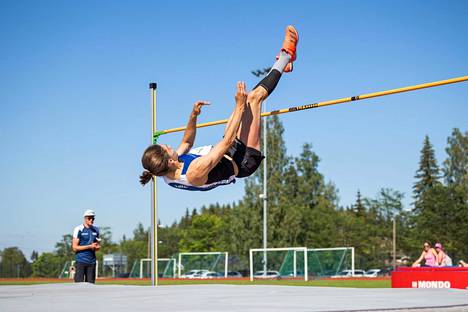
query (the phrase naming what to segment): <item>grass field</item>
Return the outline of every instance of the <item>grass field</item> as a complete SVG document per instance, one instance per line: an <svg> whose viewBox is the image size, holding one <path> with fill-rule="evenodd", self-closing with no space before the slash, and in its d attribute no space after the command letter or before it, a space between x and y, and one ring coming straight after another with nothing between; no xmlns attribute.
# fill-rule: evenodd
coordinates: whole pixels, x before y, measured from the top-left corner
<svg viewBox="0 0 468 312"><path fill-rule="evenodd" d="M207 280L191 279L160 279L159 285L182 285L205 284L219 284L242 285L268 285L291 286L309 286L332 287L374 288L391 288L391 278L368 278L330 279L312 280L306 282L302 280L256 280L253 282L246 278L244 279L211 279ZM6 279L4 278L0 280L0 285L27 285L38 284L61 283L70 283L73 281L66 279L31 278L23 279L18 279L14 278ZM145 286L151 285L150 279L121 279L103 278L97 280L96 284L134 285Z"/></svg>

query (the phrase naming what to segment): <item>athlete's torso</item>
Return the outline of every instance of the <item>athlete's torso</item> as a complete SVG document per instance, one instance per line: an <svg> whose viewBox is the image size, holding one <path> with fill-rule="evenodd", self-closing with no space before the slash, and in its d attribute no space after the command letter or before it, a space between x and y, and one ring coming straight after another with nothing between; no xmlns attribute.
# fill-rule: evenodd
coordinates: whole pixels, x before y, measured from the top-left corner
<svg viewBox="0 0 468 312"><path fill-rule="evenodd" d="M227 185L235 182L235 178L234 169L231 161L224 157L220 161L209 173L207 182L203 185L199 186L195 186L189 183L186 174L192 161L208 153L214 146L204 146L199 148L191 149L188 154L179 155L179 161L184 163L180 177L175 180L170 179L165 176L163 178L167 184L173 187L186 190L197 191L207 191L222 185Z"/></svg>
<svg viewBox="0 0 468 312"><path fill-rule="evenodd" d="M78 245L81 246L89 245L97 241L97 238L99 238L99 230L96 226L92 226L87 228L82 224L75 227L73 234L73 238L77 238L79 241ZM95 251L90 249L86 250L78 251L77 250L75 259L77 263L78 262L88 264L95 264L96 260Z"/></svg>

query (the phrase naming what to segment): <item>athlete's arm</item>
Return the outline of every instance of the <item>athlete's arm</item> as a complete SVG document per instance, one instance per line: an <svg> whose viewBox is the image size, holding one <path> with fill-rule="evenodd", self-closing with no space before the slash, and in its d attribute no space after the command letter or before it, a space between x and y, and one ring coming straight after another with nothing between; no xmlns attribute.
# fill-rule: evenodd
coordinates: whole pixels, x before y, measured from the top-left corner
<svg viewBox="0 0 468 312"><path fill-rule="evenodd" d="M98 244L97 243L93 243L89 245L85 245L81 246L79 244L79 239L77 238L73 238L72 243L72 249L74 252L86 250L90 249L95 250L93 249L98 248Z"/></svg>
<svg viewBox="0 0 468 312"><path fill-rule="evenodd" d="M236 106L226 127L223 139L207 154L194 160L191 164L186 174L189 182L194 185L197 186L205 184L208 178L208 174L217 164L232 145L236 137L240 125L247 100L247 94L245 84L244 82L237 82L237 92L235 96L236 102Z"/></svg>
<svg viewBox="0 0 468 312"><path fill-rule="evenodd" d="M177 154L180 155L187 153L191 148L193 146L196 134L196 125L197 117L201 112L201 107L204 105L209 105L209 102L205 101L197 101L194 105L188 121L186 129L182 140L179 146L176 151Z"/></svg>

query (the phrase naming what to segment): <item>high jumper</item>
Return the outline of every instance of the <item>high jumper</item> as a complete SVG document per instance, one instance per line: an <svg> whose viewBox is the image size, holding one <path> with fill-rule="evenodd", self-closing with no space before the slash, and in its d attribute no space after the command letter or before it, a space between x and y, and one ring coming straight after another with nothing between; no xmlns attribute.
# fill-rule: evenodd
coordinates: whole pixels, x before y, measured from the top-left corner
<svg viewBox="0 0 468 312"><path fill-rule="evenodd" d="M182 141L176 150L166 144L153 144L146 149L142 157L142 164L145 170L140 177L140 182L143 186L156 176L162 176L165 182L173 187L186 190L199 191L207 191L222 185L227 185L235 182L235 178L243 178L252 175L258 168L264 158L260 151L261 123L262 102L272 93L279 81L283 72L287 73L293 71L293 63L296 59L296 49L299 37L296 29L292 26L287 26L283 44L276 61L267 75L247 94L245 82L238 82L235 98L235 108L227 122L222 140L214 146L205 146L200 148L192 149L196 135L196 125L197 117L201 112L201 107L210 103L205 101L198 101L194 104Z"/></svg>

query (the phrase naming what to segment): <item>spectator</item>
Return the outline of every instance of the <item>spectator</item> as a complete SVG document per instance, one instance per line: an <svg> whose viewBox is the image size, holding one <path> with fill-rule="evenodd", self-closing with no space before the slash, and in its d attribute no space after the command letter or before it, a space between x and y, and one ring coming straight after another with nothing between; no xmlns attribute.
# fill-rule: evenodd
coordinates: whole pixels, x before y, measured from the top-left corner
<svg viewBox="0 0 468 312"><path fill-rule="evenodd" d="M76 282L82 282L95 283L96 269L96 257L95 252L100 249L99 229L93 225L95 218L95 212L92 210L86 210L83 215L84 219L84 223L75 227L73 234L72 249L76 254L75 261L76 270L74 280Z"/></svg>
<svg viewBox="0 0 468 312"><path fill-rule="evenodd" d="M460 260L459 263L460 266L463 267L468 267L468 263L467 263L462 260Z"/></svg>
<svg viewBox="0 0 468 312"><path fill-rule="evenodd" d="M420 257L413 263L412 267L428 267L437 266L437 252L432 248L430 243L426 241L423 245L423 250ZM422 264L423 259L424 260L424 264Z"/></svg>
<svg viewBox="0 0 468 312"><path fill-rule="evenodd" d="M435 245L435 249L437 253L437 265L443 267L447 266L451 266L453 265L452 260L445 252L443 248L441 243L436 243Z"/></svg>

